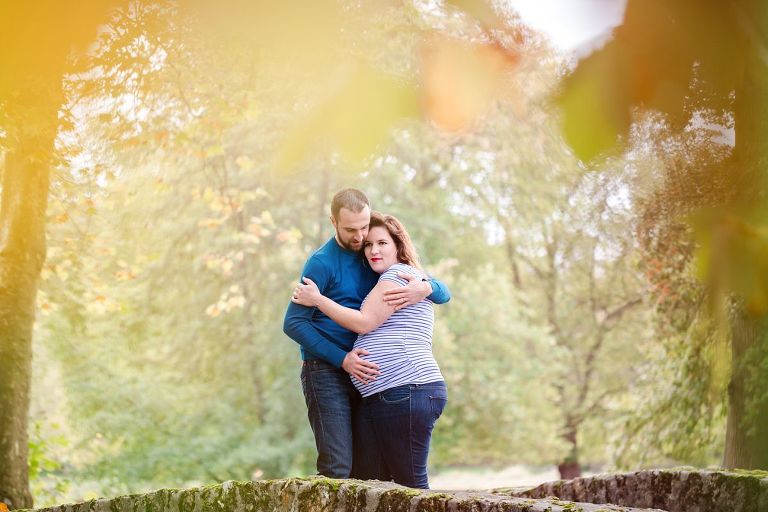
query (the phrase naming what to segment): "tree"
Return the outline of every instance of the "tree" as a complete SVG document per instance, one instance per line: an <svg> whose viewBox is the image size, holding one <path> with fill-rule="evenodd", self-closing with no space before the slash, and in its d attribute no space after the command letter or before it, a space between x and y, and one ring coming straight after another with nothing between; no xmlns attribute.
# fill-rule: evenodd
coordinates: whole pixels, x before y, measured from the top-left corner
<svg viewBox="0 0 768 512"><path fill-rule="evenodd" d="M554 340L555 346L549 353L551 379L549 383L555 391L549 402L559 413L559 436L568 448L558 461L561 478L570 479L581 475L581 440L593 426L589 420L599 412L606 413L626 392L635 376L634 372L618 371L612 360L629 360L646 337L643 326L647 313L643 299L643 285L634 263L635 246L624 230L631 212L617 201L625 185L620 177L609 173L582 175L565 152L557 158L558 137L552 133L541 138L535 152L514 151L512 161L506 159L513 154L498 148L493 166L484 166L481 161L474 162L463 186L457 187L485 222L498 226L508 265L509 285L526 292L532 321L542 326ZM538 140L530 135L519 138Z"/></svg>
<svg viewBox="0 0 768 512"><path fill-rule="evenodd" d="M768 468L768 381L763 373L768 356L768 286L765 257L761 255L768 243L764 228L766 221L765 201L768 149L766 126L768 72L764 58L762 35L768 31L768 9L763 2L749 0L704 3L682 0L673 2L653 1L629 1L623 25L616 29L613 41L581 62L566 81L561 101L565 113L564 128L568 141L582 158L589 159L616 146L617 135L626 135L631 123L631 109L637 107L662 111L677 129L687 125L686 97L700 109L729 108L733 114L736 141L730 158L722 164L728 168L727 199L723 207L704 216L696 235L702 247L699 254L706 271L706 281L715 297L727 296L731 352L731 366L726 440L723 464L727 467ZM692 85L695 75L706 85L706 94ZM585 122L592 125L592 131L581 130Z"/></svg>
<svg viewBox="0 0 768 512"><path fill-rule="evenodd" d="M70 6L55 2L40 4L5 4L0 11L3 53L0 57L0 124L3 131L4 158L0 213L0 357L6 367L0 384L0 408L3 412L3 420L0 424L0 457L4 462L0 468L0 500L13 508L27 508L33 506L29 490L27 461L28 419L32 339L38 277L45 258L45 224L51 166L54 158L54 143L59 125L58 112L64 100L62 79L68 67L71 47L80 47L92 38L111 2L93 1Z"/></svg>
<svg viewBox="0 0 768 512"><path fill-rule="evenodd" d="M637 402L617 443L617 464L621 467L652 464L659 458L701 467L717 464L723 453L729 365L727 332L709 313L709 302L704 284L697 278L696 245L691 221L702 208L725 205L729 199L729 167L724 164L730 156L733 145L727 134L733 123L730 111L690 111L696 120L682 130L673 129L658 112L642 115L632 130L625 166L632 176L632 196L635 207L635 229L640 251L639 263L649 285L649 296L656 311L654 326L656 342L642 357L644 369L639 384L646 390L637 396Z"/></svg>

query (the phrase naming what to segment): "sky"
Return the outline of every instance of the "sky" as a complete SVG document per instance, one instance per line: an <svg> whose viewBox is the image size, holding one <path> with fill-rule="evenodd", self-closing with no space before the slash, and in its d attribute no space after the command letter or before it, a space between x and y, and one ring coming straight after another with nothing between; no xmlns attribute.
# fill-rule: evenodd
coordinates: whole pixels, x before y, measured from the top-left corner
<svg viewBox="0 0 768 512"><path fill-rule="evenodd" d="M622 22L627 0L508 0L511 6L518 12L525 23L533 28L546 33L552 40L554 44L563 50L575 52L579 56L590 51L601 44L613 28Z"/></svg>

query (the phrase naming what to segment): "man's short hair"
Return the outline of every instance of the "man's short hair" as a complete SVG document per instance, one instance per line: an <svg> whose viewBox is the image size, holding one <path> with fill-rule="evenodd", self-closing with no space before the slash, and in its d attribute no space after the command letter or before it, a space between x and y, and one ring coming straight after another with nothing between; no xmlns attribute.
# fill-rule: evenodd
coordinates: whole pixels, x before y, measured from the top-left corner
<svg viewBox="0 0 768 512"><path fill-rule="evenodd" d="M345 208L355 213L359 212L369 205L369 201L366 195L359 190L352 188L348 188L338 191L333 197L331 205L331 212L334 219L338 219L339 213L342 208Z"/></svg>

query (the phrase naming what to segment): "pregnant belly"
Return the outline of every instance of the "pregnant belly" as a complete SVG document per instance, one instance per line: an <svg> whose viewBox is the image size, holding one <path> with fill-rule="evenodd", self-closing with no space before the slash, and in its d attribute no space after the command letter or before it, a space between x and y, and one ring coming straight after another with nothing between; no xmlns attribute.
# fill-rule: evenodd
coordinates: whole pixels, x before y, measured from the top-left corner
<svg viewBox="0 0 768 512"><path fill-rule="evenodd" d="M385 366L390 366L394 364L401 364L407 360L407 356L404 342L400 340L392 340L385 343L379 342L373 343L369 343L364 340L355 343L353 348L361 348L367 350L369 354L361 357L366 360L378 364L383 372Z"/></svg>

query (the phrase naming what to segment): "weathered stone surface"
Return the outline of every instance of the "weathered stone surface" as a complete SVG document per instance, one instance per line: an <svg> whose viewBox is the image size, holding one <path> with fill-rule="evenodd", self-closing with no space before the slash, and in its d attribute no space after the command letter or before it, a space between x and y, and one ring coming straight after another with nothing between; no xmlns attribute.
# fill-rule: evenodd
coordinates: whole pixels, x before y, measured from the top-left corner
<svg viewBox="0 0 768 512"><path fill-rule="evenodd" d="M537 499L489 493L422 491L406 488L392 483L318 478L293 479L247 482L228 482L218 485L184 490L166 489L142 495L133 495L40 509L39 512L259 512L263 511L308 512L559 512L650 512L652 510L569 502L554 498Z"/></svg>
<svg viewBox="0 0 768 512"><path fill-rule="evenodd" d="M527 490L496 490L500 494L515 496L537 498L545 496L556 496L561 499L593 503L608 503L629 507L654 507L673 512L768 512L768 472L737 472L673 469L645 471L621 474L610 474L564 481L549 482Z"/></svg>

